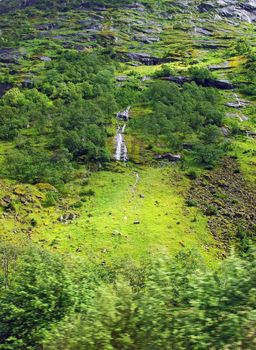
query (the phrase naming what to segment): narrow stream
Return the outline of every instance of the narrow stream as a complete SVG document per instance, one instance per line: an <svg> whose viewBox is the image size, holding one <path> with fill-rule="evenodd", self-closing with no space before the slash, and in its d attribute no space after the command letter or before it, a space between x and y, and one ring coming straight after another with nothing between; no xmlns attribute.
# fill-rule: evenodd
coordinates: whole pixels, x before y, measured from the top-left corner
<svg viewBox="0 0 256 350"><path fill-rule="evenodd" d="M117 131L115 139L116 143L116 148L114 157L116 161L120 161L127 162L128 160L128 154L124 133L125 135L126 122L128 121L129 117L129 111L130 107L128 107L125 111L121 112L123 111L117 113L117 118L119 122L117 127Z"/></svg>
<svg viewBox="0 0 256 350"><path fill-rule="evenodd" d="M120 124L117 129L117 133L115 138L116 142L116 146L115 159L118 161L124 161L124 162L128 161L127 147L125 141L124 132L126 125L125 123L125 125L121 127Z"/></svg>

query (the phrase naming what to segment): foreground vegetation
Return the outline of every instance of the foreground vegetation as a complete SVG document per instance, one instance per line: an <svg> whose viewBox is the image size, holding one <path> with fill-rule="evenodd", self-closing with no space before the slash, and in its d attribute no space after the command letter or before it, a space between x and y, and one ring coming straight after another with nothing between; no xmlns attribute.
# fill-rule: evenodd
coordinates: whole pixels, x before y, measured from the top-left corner
<svg viewBox="0 0 256 350"><path fill-rule="evenodd" d="M1 258L6 265L2 275L0 323L1 349L46 349L135 349L214 349L237 348L253 349L255 345L255 254L251 251L244 260L232 255L213 271L205 267L200 257L192 253L180 254L174 259L166 257L148 264L139 270L127 262L112 269L108 269L103 266L93 267L76 258L70 259L66 263L60 256L47 253L32 246L18 250L14 247L1 245Z"/></svg>

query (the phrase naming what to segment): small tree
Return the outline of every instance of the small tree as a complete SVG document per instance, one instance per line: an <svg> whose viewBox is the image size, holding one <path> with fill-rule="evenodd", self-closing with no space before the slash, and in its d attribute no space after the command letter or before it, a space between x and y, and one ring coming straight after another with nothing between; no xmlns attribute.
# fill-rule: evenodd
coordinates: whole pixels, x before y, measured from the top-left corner
<svg viewBox="0 0 256 350"><path fill-rule="evenodd" d="M11 350L22 349L26 350L35 348L35 344L39 342L42 338L45 330L49 328L53 322L59 321L67 314L74 304L74 291L72 288L69 275L60 258L38 250L35 248L29 250L17 260L17 265L16 269L13 273L12 282L7 289L0 290L0 301L1 305L0 314L0 336L1 342L0 349L7 350Z"/></svg>

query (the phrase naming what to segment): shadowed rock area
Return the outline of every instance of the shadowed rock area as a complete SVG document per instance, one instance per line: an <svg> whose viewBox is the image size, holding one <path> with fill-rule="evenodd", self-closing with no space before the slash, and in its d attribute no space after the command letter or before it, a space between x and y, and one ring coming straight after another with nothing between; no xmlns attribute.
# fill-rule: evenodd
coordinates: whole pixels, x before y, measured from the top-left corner
<svg viewBox="0 0 256 350"><path fill-rule="evenodd" d="M209 216L208 224L216 240L228 246L232 239L250 238L255 235L256 221L255 211L256 195L255 190L246 183L239 171L239 167L236 160L231 158L225 158L217 169L206 174L195 180L190 190L190 200L192 199L205 214Z"/></svg>

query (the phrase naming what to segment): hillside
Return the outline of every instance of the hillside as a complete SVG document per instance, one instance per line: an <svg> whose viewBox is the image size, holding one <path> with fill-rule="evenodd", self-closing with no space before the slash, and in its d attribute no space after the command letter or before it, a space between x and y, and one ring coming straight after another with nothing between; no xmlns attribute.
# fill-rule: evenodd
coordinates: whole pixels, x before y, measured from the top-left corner
<svg viewBox="0 0 256 350"><path fill-rule="evenodd" d="M71 340L66 349L229 349L253 349L253 319L240 319L243 329L237 332L239 338L222 337L230 323L225 323L221 332L215 328L191 330L190 326L199 318L200 307L184 329L173 320L173 333L165 339L164 332L148 322L154 316L146 314L151 285L159 303L168 303L158 288L168 289L175 305L180 302L184 309L177 311L181 320L189 308L181 280L170 267L173 263L184 274L188 274L187 287L198 302L207 303L195 290L202 288L207 295L210 285L199 285L204 280L215 281L215 272L221 282L226 279L224 271L243 286L243 278L248 278L248 290L241 289L249 309L256 307L248 295L255 284L252 276L242 277L252 260L250 255L255 244L256 154L256 74L255 37L256 1L202 0L117 1L43 0L1 0L0 5L0 187L0 219L2 240L0 253L4 264L0 275L4 290L15 282L17 265L17 287L26 265L30 274L38 262L38 274L47 274L57 280L65 300L58 316L45 316L45 326L39 320L32 337L28 318L24 327L18 322L12 334L6 323L0 324L4 339L1 349L41 349L43 338L47 349L64 349L66 318L74 317L76 326L67 330ZM117 304L103 314L96 334L104 333L97 344L92 325L102 305L96 303L98 292L103 304L108 297ZM122 326L115 336L119 316L122 320L127 306L130 320L143 328L139 337L127 319L131 331ZM93 300L93 307L89 325L79 318ZM112 335L105 333L104 317L110 317L113 323ZM42 279L37 288L46 288L46 295L53 293L51 284ZM74 265L81 274L85 289L80 292L79 277L71 272ZM182 298L167 288L174 280ZM9 310L11 302L3 291L5 310ZM89 331L86 341L78 332L80 327ZM212 282L220 295L225 294L225 288ZM193 263L200 271L203 280L197 279ZM147 342L148 327L154 329L151 340ZM159 263L159 274L166 274L166 285L157 275ZM156 311L160 320L171 316L161 314L160 307ZM232 275L232 268L241 268L241 275ZM215 344L209 334L221 334ZM127 296L127 305L121 305L122 293ZM218 313L217 308L208 318L213 320ZM52 262L52 270L47 270L47 259ZM132 309L132 302L140 310L138 314ZM90 296L84 301L87 285ZM233 250L240 257L229 257ZM235 299L232 291L230 298L231 306ZM116 320L109 314L115 309ZM18 319L18 313L7 317ZM72 345L72 339L78 339L77 345ZM200 331L208 337L200 339ZM126 281L119 287L119 278ZM160 332L163 340L156 342ZM200 340L195 342L193 331ZM45 313L50 307L47 299ZM24 334L17 337L20 328ZM229 310L217 302L218 307ZM244 347L241 339L246 339Z"/></svg>

